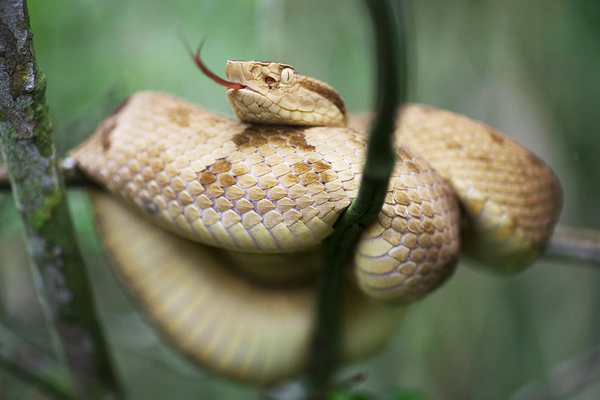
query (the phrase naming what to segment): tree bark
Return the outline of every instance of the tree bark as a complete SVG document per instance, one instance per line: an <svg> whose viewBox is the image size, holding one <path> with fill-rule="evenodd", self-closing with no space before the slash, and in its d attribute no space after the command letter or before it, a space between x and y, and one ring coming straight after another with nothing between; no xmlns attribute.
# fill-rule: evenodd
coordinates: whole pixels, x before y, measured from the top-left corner
<svg viewBox="0 0 600 400"><path fill-rule="evenodd" d="M45 99L46 80L36 63L27 6L25 0L3 0L0 5L0 142L16 204L20 212L37 291L59 340L80 398L93 399L117 399L118 386L110 363L102 330L97 319L83 260L69 214L65 190L59 171L48 108Z"/></svg>

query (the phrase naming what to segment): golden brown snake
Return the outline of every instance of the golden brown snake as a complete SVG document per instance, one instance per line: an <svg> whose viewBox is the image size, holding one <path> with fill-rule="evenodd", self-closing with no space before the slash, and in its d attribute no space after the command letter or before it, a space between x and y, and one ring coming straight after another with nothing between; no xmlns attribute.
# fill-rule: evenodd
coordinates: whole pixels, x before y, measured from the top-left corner
<svg viewBox="0 0 600 400"><path fill-rule="evenodd" d="M273 382L300 373L306 365L314 304L312 278L320 242L331 233L334 222L357 195L365 153L365 122L355 121L347 128L345 103L329 85L298 74L289 64L231 61L227 64L227 96L241 122L218 116L167 94L148 92L136 94L106 119L89 139L71 153L82 170L124 202L100 193L92 195L99 229L120 277L161 332L188 357L226 376L259 382ZM381 214L364 232L355 257L344 307L344 359L353 360L371 353L383 344L405 312L402 307L381 307L378 302L406 303L422 297L443 282L454 270L460 245L473 257L500 270L514 271L532 262L542 250L560 210L560 185L549 168L536 156L496 130L457 114L420 105L409 105L402 108L396 133L397 159Z"/></svg>

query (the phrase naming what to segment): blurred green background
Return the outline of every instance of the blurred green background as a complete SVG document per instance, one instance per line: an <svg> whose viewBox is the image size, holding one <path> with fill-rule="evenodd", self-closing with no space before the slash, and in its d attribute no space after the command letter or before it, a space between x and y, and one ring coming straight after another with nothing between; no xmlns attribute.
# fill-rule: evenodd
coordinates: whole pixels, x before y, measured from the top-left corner
<svg viewBox="0 0 600 400"><path fill-rule="evenodd" d="M62 155L89 135L100 120L127 95L140 90L158 90L175 94L219 113L232 115L222 89L199 74L178 36L182 33L194 44L208 36L202 55L208 65L222 76L226 59L278 60L292 64L300 73L323 79L338 89L352 112L367 110L373 102L373 48L368 17L360 1L184 0L165 2L159 0L29 0L36 56L48 80L47 98L51 108L58 148ZM565 188L564 208L560 223L600 230L600 2L592 0L541 0L519 1L435 0L406 2L412 17L409 23L409 100L457 111L497 127L535 151L555 170ZM520 276L499 278L470 268L463 262L453 278L444 287L415 306L391 343L375 358L341 371L343 376L366 371L369 379L358 388L382 396L399 387L418 390L435 399L600 399L600 271L567 262L541 260ZM73 190L70 200L93 281L95 294L121 376L132 399L259 398L259 390L214 377L189 364L162 343L114 281L96 238L85 194ZM46 350L50 347L32 286L17 213L9 193L0 193L0 321ZM0 370L0 399L44 399L43 395Z"/></svg>

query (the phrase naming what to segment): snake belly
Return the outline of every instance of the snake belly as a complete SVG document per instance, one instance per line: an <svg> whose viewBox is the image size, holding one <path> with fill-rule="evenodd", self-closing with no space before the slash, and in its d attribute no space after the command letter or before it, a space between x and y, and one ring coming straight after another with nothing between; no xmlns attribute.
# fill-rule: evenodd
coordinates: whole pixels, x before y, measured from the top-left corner
<svg viewBox="0 0 600 400"><path fill-rule="evenodd" d="M94 196L101 235L125 286L134 294L159 330L189 357L226 376L269 383L300 373L305 367L313 304L311 285L283 291L257 281L255 271L265 264L285 277L288 268L294 276L302 264L314 264L314 250L333 229L334 222L357 195L365 153L365 130L342 127L257 126L220 117L167 94L145 92L134 95L104 122L89 139L71 153L84 172L129 205L127 209L102 195ZM450 185L449 180L460 173L461 167L437 173L444 160L443 149L432 149L433 160L426 161L410 148L399 144L397 150L398 162L392 175L383 208L376 220L367 227L355 254L353 280L360 291L350 288L343 311L357 319L344 319L349 343L343 358L354 359L372 352L384 342L403 313L401 308L377 307L366 300L404 304L419 299L442 283L452 273L458 258L461 219L458 199L476 200L461 206L476 219L466 236L489 246L498 243L504 247L493 260L501 264L501 256L512 265L522 265L538 254L553 225L559 202L559 187L548 168L525 149L526 159L537 159L533 184L518 179L510 181L527 199L515 203L531 219L508 216L512 206L494 204L494 186L485 182L482 190L480 174L470 180L474 186ZM406 144L423 132L433 141L437 130L445 131L446 150L459 146L447 140L448 134L458 141L463 134L494 138L490 128L455 114L420 106L405 107L396 137ZM527 168L519 156L505 155L500 164ZM510 139L502 137L505 150L514 153ZM476 170L482 166L469 160L462 163ZM494 164L491 158L478 157L480 161ZM527 229L536 224L540 225L535 233ZM283 342L288 353L275 345ZM511 240L507 232L521 236ZM152 226L159 225L175 235Z"/></svg>

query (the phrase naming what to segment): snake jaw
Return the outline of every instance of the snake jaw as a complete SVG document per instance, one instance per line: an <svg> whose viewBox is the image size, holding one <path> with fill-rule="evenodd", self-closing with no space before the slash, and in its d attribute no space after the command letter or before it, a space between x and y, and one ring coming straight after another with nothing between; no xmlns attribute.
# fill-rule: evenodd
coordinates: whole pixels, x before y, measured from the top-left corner
<svg viewBox="0 0 600 400"><path fill-rule="evenodd" d="M228 88L226 92L227 98L239 119L245 121L263 123L285 124L285 113L283 116L279 115L281 107L277 105L281 96L276 95L278 81L272 76L268 75L262 79L261 72L251 62L230 60L227 63L225 72L228 80L238 83L244 87L240 89Z"/></svg>
<svg viewBox="0 0 600 400"><path fill-rule="evenodd" d="M244 87L238 88L228 87L226 92L240 92L243 94L249 91L254 92L258 95L264 97L268 97L272 86L265 85L261 85L258 77L253 74L251 70L248 70L246 61L234 61L228 60L225 71L226 76L228 81L239 84Z"/></svg>

